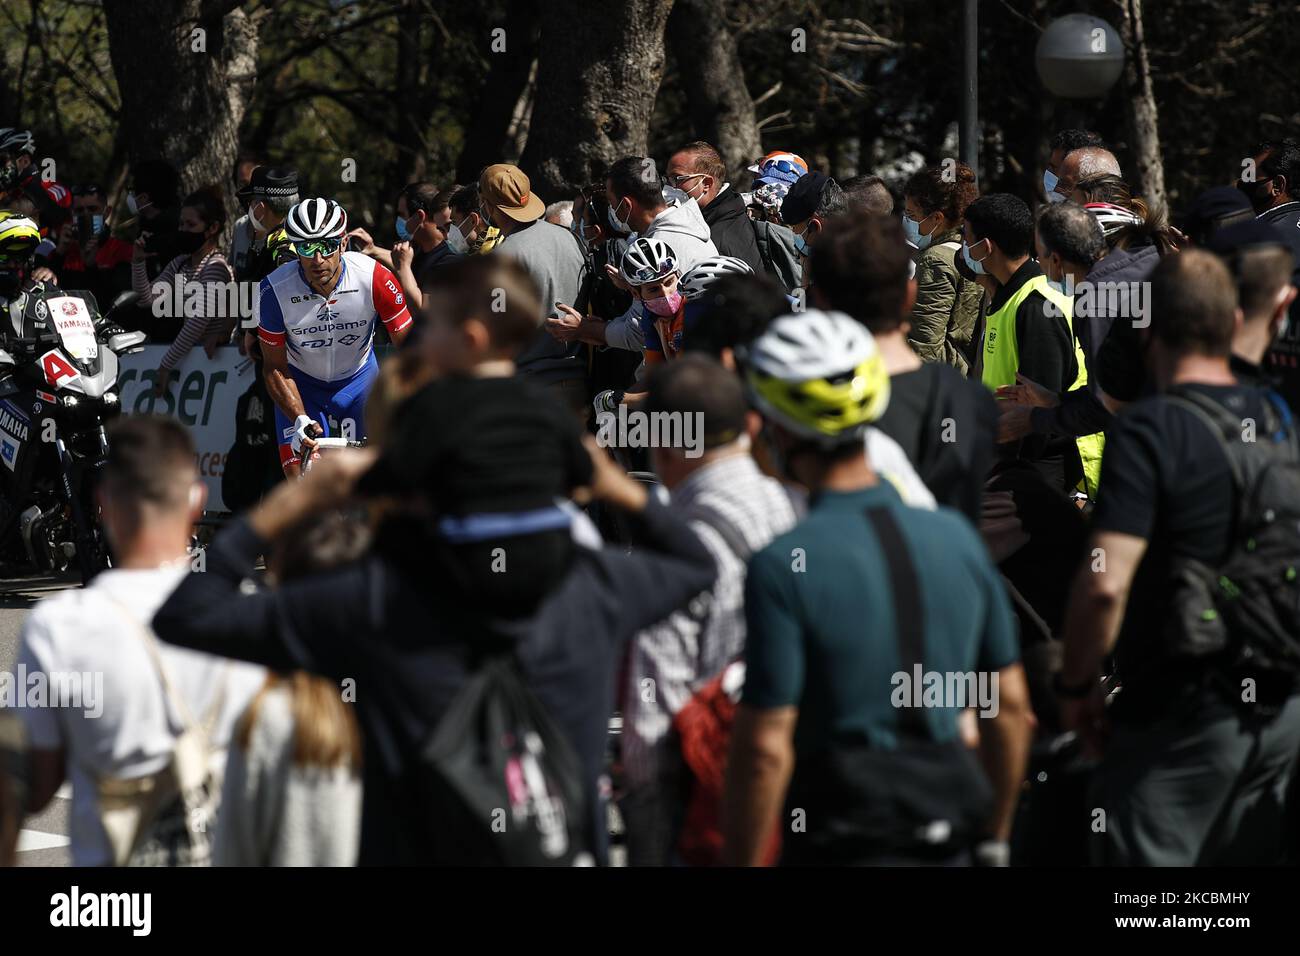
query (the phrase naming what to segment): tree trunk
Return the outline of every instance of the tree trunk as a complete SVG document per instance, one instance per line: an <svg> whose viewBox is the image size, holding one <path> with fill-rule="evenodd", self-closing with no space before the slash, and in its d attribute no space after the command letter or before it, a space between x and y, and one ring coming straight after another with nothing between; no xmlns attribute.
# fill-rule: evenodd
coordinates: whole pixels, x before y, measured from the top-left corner
<svg viewBox="0 0 1300 956"><path fill-rule="evenodd" d="M238 207L228 181L238 147L238 132L256 73L257 27L240 7L241 0L104 0L112 66L122 100L121 119L131 164L151 159L165 159L178 169L183 192L215 183L223 188L230 213Z"/></svg>
<svg viewBox="0 0 1300 956"><path fill-rule="evenodd" d="M1123 0L1124 15L1122 31L1126 51L1125 74L1126 96L1126 123L1129 130L1136 166L1134 193L1142 195L1151 209L1167 210L1157 111L1142 21L1142 0Z"/></svg>
<svg viewBox="0 0 1300 956"><path fill-rule="evenodd" d="M730 176L734 178L763 153L753 101L747 88L736 37L726 24L723 0L678 0L668 22L668 37L681 78L695 137L707 141L718 149L727 165Z"/></svg>
<svg viewBox="0 0 1300 956"><path fill-rule="evenodd" d="M593 180L618 158L646 153L648 128L664 67L664 30L673 0L625 0L611 5L607 0L546 0L541 4L542 30L537 79L538 94L521 163L539 196L547 202L567 198L576 186Z"/></svg>
<svg viewBox="0 0 1300 956"><path fill-rule="evenodd" d="M457 182L463 184L476 182L479 172L486 166L500 162L515 148L509 137L522 101L526 96L539 48L539 11L536 0L513 0L503 21L510 23L505 51L500 53L488 52L489 72L482 85L457 163Z"/></svg>

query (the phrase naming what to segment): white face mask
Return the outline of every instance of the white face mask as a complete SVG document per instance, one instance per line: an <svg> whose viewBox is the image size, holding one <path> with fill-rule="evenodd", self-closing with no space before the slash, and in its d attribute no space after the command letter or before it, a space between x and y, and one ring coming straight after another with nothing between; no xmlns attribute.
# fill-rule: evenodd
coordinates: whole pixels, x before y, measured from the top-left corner
<svg viewBox="0 0 1300 956"><path fill-rule="evenodd" d="M616 213L617 206L608 208L608 219L612 228L621 235L627 235L631 234L632 230L630 226L626 221L619 219Z"/></svg>
<svg viewBox="0 0 1300 956"><path fill-rule="evenodd" d="M255 203L249 206L248 213L249 220L255 231L261 233L267 231L266 227L253 211L257 204Z"/></svg>
<svg viewBox="0 0 1300 956"><path fill-rule="evenodd" d="M456 255L465 255L469 250L469 244L467 239L462 232L459 224L452 224L446 234L446 241L451 252Z"/></svg>

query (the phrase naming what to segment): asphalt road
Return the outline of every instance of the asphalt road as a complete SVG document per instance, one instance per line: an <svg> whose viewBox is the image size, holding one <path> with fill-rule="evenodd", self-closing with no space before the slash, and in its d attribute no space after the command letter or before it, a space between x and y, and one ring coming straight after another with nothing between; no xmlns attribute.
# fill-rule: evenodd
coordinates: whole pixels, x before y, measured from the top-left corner
<svg viewBox="0 0 1300 956"><path fill-rule="evenodd" d="M27 819L20 834L17 858L20 866L65 866L71 863L67 847L69 795L66 785L43 812ZM0 580L0 671L13 673L21 626L28 610L40 599L65 587L76 586L76 581L61 581L50 578L30 578L21 580Z"/></svg>

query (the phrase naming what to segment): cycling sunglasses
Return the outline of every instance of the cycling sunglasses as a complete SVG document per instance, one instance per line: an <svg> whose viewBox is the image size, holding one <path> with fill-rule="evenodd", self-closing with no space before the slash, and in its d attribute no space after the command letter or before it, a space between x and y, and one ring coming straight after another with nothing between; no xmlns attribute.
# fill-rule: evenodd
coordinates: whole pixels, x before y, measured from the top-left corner
<svg viewBox="0 0 1300 956"><path fill-rule="evenodd" d="M644 283L650 282L665 277L677 271L676 261L671 258L665 258L659 262L658 267L648 266L635 270L634 274L637 280Z"/></svg>
<svg viewBox="0 0 1300 956"><path fill-rule="evenodd" d="M291 247L296 255L305 258L311 258L318 254L325 257L333 255L340 247L342 240L337 238L322 238L322 239L299 241L291 243Z"/></svg>

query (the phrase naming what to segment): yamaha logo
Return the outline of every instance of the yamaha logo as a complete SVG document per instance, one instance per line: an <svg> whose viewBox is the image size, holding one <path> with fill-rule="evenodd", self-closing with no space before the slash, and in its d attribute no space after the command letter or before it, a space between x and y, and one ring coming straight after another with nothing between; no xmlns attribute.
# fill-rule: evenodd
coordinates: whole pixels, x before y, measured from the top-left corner
<svg viewBox="0 0 1300 956"><path fill-rule="evenodd" d="M38 300L35 305L34 312L37 319L44 320L48 315L48 308L43 300Z"/></svg>
<svg viewBox="0 0 1300 956"><path fill-rule="evenodd" d="M61 305L61 310L65 315L72 316L77 314L78 310L77 306L73 301L69 300L70 301L64 301Z"/></svg>

